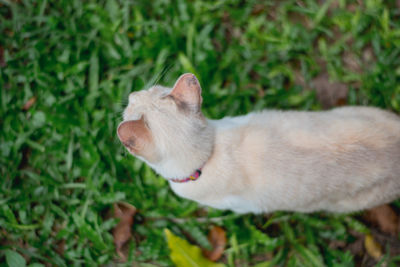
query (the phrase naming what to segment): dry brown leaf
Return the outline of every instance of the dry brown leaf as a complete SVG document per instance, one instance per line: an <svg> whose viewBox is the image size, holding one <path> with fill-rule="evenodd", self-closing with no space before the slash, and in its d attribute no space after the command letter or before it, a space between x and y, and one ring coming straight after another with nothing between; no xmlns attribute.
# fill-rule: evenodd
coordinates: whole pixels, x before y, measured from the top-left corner
<svg viewBox="0 0 400 267"><path fill-rule="evenodd" d="M338 82L332 82L329 80L329 76L326 72L321 74L312 80L312 83L315 88L317 95L318 100L325 109L332 108L332 107L346 104L347 95L348 91L348 87L344 83Z"/></svg>
<svg viewBox="0 0 400 267"><path fill-rule="evenodd" d="M209 259L212 261L216 261L222 257L226 244L227 240L226 239L226 234L224 229L218 226L213 226L208 235L208 239L210 243L212 246L212 250L203 250L203 254Z"/></svg>
<svg viewBox="0 0 400 267"><path fill-rule="evenodd" d="M252 12L251 10L251 15L256 16L261 14L265 12L266 8L266 6L262 4L255 4L253 7Z"/></svg>
<svg viewBox="0 0 400 267"><path fill-rule="evenodd" d="M65 239L61 239L63 240L58 241L56 244L55 250L59 255L64 256L65 247L66 243Z"/></svg>
<svg viewBox="0 0 400 267"><path fill-rule="evenodd" d="M376 260L378 260L381 258L382 254L382 249L379 243L376 242L372 236L372 235L369 234L365 236L364 243L365 248L367 252L370 256Z"/></svg>
<svg viewBox="0 0 400 267"><path fill-rule="evenodd" d="M374 225L376 225L382 232L395 236L398 234L399 230L399 223L400 221L398 216L395 212L390 206L386 204L387 205L382 205L371 209L366 211L365 215L365 219Z"/></svg>
<svg viewBox="0 0 400 267"><path fill-rule="evenodd" d="M362 73L362 68L358 59L353 53L347 51L345 52L344 52L342 56L342 60L344 64L345 68L346 68L355 73Z"/></svg>
<svg viewBox="0 0 400 267"><path fill-rule="evenodd" d="M289 18L292 23L296 24L300 24L307 29L311 30L311 29L313 26L312 21L305 15L299 12L290 12L289 14Z"/></svg>
<svg viewBox="0 0 400 267"><path fill-rule="evenodd" d="M25 110L25 111L30 109L35 103L37 99L37 98L38 97L34 96L32 97L23 105L22 109Z"/></svg>
<svg viewBox="0 0 400 267"><path fill-rule="evenodd" d="M382 233L381 232L377 230L371 229L371 233L372 233L375 240L380 244L384 245L385 250L392 256L396 256L400 255L400 241L397 236L392 236Z"/></svg>
<svg viewBox="0 0 400 267"><path fill-rule="evenodd" d="M123 202L119 202L113 204L114 212L113 217L121 220L119 222L114 228L113 231L114 242L116 249L117 254L125 261L127 257L122 250L123 247L132 236L131 228L133 224L134 220L134 216L137 211L135 207L127 203Z"/></svg>
<svg viewBox="0 0 400 267"><path fill-rule="evenodd" d="M0 48L0 67L5 67L6 65L4 57L4 49L1 45Z"/></svg>
<svg viewBox="0 0 400 267"><path fill-rule="evenodd" d="M347 244L343 250L348 251L353 255L356 257L358 257L362 256L365 252L363 246L364 248L363 241L364 241L362 237L357 237L357 238L354 242Z"/></svg>
<svg viewBox="0 0 400 267"><path fill-rule="evenodd" d="M340 249L345 247L347 243L345 241L341 240L333 240L329 242L329 248L334 249Z"/></svg>

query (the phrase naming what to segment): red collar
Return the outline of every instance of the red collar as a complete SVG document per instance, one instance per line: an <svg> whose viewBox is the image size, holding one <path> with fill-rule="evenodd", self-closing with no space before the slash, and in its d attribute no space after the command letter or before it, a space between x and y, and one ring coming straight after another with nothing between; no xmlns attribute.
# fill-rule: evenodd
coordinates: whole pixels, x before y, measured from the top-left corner
<svg viewBox="0 0 400 267"><path fill-rule="evenodd" d="M170 179L170 181L178 183L182 183L190 181L194 181L198 179L200 176L202 172L201 173L202 168L197 169L193 174L192 174L188 177L181 179L176 178Z"/></svg>

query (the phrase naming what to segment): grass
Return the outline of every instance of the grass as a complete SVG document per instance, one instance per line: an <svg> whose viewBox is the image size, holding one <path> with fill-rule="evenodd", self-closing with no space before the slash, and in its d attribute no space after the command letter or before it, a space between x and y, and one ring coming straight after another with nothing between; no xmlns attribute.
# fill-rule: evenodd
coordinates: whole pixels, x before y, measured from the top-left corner
<svg viewBox="0 0 400 267"><path fill-rule="evenodd" d="M246 1L229 0L209 1L157 0L149 1L0 0L0 175L0 262L4 262L6 249L14 249L31 263L46 263L57 266L103 265L115 263L117 259L110 230L117 222L106 215L114 202L125 201L135 205L139 211L133 227L134 237L130 243L128 265L151 266L171 266L163 231L165 227L194 243L208 247L207 232L212 224L223 226L227 233L228 243L223 260L230 266L249 266L269 260L271 265L300 266L353 266L361 262L360 257L349 250L332 245L338 242L350 244L358 238L353 232L364 234L371 230L357 215L305 214L279 212L270 215L237 215L230 212L204 208L174 195L164 180L156 176L149 167L126 153L116 138L116 129L129 93L149 86L156 81L170 86L182 72L194 72L203 86L204 113L211 118L242 114L266 108L318 110L324 107L323 92L314 91L317 77L327 77L320 83L334 93L338 86L344 86L347 96L333 104L372 105L400 113L400 8L395 1L366 0L361 3L343 0L333 1ZM390 265L399 264L400 259L387 254L380 260ZM30 100L33 105L23 107Z"/></svg>

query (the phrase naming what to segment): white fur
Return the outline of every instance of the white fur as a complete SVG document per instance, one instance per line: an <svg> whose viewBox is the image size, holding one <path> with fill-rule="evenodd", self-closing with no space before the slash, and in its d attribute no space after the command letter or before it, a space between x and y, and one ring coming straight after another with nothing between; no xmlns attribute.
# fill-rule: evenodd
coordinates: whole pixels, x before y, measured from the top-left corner
<svg viewBox="0 0 400 267"><path fill-rule="evenodd" d="M183 183L170 182L170 186L175 193L181 196L215 208L232 210L239 213L251 212L256 213L284 210L307 212L322 210L337 212L348 212L372 207L396 199L400 193L400 119L395 115L375 108L359 107L344 107L322 112L265 111L232 118L224 118L220 120L206 120L197 114L188 114L180 111L172 101L160 97L172 90L164 87L156 87L146 91L140 91L124 113L124 119L137 118L139 113L146 117L155 143L154 160L145 160L153 169L167 179L187 177L196 169L205 164L199 179Z"/></svg>
<svg viewBox="0 0 400 267"><path fill-rule="evenodd" d="M392 114L373 108L360 108L352 107L335 109L327 112L292 112L266 111L235 118L227 118L217 121L209 121L210 126L215 128L215 142L214 151L206 165L200 178L196 182L180 183L170 183L173 190L179 195L219 209L230 209L236 212L269 212L277 210L288 210L306 212L322 210L337 212L348 212L372 207L392 200L399 196L400 190L400 120Z"/></svg>

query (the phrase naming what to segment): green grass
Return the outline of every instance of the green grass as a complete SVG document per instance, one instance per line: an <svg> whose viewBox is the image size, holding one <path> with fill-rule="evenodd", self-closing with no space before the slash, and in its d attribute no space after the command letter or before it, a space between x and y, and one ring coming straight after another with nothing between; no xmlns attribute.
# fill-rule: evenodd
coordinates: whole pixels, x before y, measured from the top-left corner
<svg viewBox="0 0 400 267"><path fill-rule="evenodd" d="M162 0L146 1L0 0L0 176L0 262L4 262L6 249L15 249L31 263L48 263L58 266L100 265L116 261L111 230L117 220L108 219L107 213L115 201L127 201L139 209L133 229L128 265L149 263L164 266L172 265L162 229L167 228L199 245L208 246L206 237L209 227L214 224L224 226L229 242L223 260L230 266L250 266L268 259L274 265L297 266L353 266L360 260L349 251L332 246L337 240L349 244L355 241L354 232L366 233L370 230L355 215L303 214L278 212L271 215L236 215L230 212L204 208L174 195L166 183L144 164L126 153L116 137L116 129L129 93L149 86L156 82L171 86L182 72L194 72L203 86L204 113L211 118L242 114L266 108L318 110L323 106L314 90L314 79L325 73L329 75L331 91L340 83L348 89L346 103L377 106L400 113L400 10L395 1L365 0L361 6L355 1L325 1L321 4L314 0L294 1L239 1L235 0L205 1ZM22 108L31 97L37 97L36 101L27 111ZM397 259L386 256L382 260L394 265Z"/></svg>

